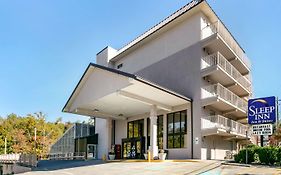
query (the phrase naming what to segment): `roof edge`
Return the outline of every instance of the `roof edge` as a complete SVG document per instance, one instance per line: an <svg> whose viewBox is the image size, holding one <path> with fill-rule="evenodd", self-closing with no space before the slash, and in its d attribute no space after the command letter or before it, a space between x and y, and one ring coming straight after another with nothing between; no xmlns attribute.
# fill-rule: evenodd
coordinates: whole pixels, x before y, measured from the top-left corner
<svg viewBox="0 0 281 175"><path fill-rule="evenodd" d="M79 86L84 77L88 71L91 65L91 62L87 67L80 79L72 92L66 103L62 109L62 112L65 112L65 109L70 101L75 92Z"/></svg>
<svg viewBox="0 0 281 175"><path fill-rule="evenodd" d="M147 30L143 33L138 36L134 39L129 42L119 49L117 50L117 54L109 60L113 60L112 61L118 56L135 45L153 34L167 25L172 22L176 19L189 11L203 2L206 2L206 0L192 0L187 4L183 6L179 9L152 27ZM178 13L180 14L177 14Z"/></svg>
<svg viewBox="0 0 281 175"><path fill-rule="evenodd" d="M72 92L70 96L67 101L62 110L62 112L66 112L65 109L71 100L76 91L80 85L80 84L91 67L93 67L101 69L118 74L124 76L131 78L142 83L144 83L148 85L163 91L170 94L187 101L192 102L192 99L183 95L180 94L174 91L157 84L143 78L133 74L125 72L115 69L97 64L93 63L90 63L84 72L82 76L77 84L75 88Z"/></svg>

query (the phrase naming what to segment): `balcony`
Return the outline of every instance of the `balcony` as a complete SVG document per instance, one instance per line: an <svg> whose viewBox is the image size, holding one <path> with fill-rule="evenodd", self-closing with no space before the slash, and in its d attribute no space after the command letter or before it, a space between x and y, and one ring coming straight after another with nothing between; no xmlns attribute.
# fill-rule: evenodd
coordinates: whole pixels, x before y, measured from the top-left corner
<svg viewBox="0 0 281 175"><path fill-rule="evenodd" d="M231 115L236 117L237 119L246 118L247 114L246 112L247 110L247 102L220 84L218 83L216 84L215 84L204 87L201 88L201 92L202 106L209 106L223 112L224 115L232 114Z"/></svg>
<svg viewBox="0 0 281 175"><path fill-rule="evenodd" d="M202 136L206 136L217 135L228 137L227 139L234 139L232 138L241 139L246 139L247 137L250 138L251 136L249 132L247 136L248 126L246 125L244 125L228 118L218 115L213 115L215 116L210 116L201 118L201 122Z"/></svg>
<svg viewBox="0 0 281 175"><path fill-rule="evenodd" d="M248 58L243 50L231 34L226 28L220 21L218 21L214 23L203 28L201 32L201 39L203 43L203 47L207 49L209 52L213 53L219 51L234 65L236 69L244 75L249 73L251 65L251 64Z"/></svg>
<svg viewBox="0 0 281 175"><path fill-rule="evenodd" d="M248 79L243 76L220 52L218 52L211 55L206 56L201 59L201 65L202 75L203 77L207 77L212 80L216 82L218 82L239 96L246 96L250 95L252 90L251 83Z"/></svg>

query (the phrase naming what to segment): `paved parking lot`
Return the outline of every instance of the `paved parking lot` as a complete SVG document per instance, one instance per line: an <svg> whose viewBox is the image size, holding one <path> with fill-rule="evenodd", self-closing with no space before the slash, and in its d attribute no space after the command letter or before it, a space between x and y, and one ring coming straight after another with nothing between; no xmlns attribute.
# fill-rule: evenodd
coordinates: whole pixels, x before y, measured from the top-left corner
<svg viewBox="0 0 281 175"><path fill-rule="evenodd" d="M260 166L253 166L249 167L237 166L226 165L222 165L222 166L201 174L202 175L240 175L277 175L281 174L281 169L279 168L272 168Z"/></svg>
<svg viewBox="0 0 281 175"><path fill-rule="evenodd" d="M214 175L221 175L248 174L257 174L266 175L277 174L281 174L281 169L277 168L258 167L256 166L247 167L227 165L221 165L221 162L217 161L186 161L164 162L130 162L126 161L122 162L116 162L106 163L99 161L79 161L75 162L71 161L44 161L36 170L31 172L23 173L25 175L75 175L79 174L84 175L125 175L141 175L145 174L150 175L187 175L191 174Z"/></svg>
<svg viewBox="0 0 281 175"><path fill-rule="evenodd" d="M31 172L23 173L25 175L49 175L53 174L58 175L74 175L78 174L85 175L121 175L119 174L126 175L137 175L137 174L141 175L145 174L152 175L171 175L176 174L174 175L185 174L197 174L196 172L200 171L208 167L214 167L220 164L220 162L214 161L188 161L166 162L129 162L131 161L105 163L93 161L82 161L78 162L64 161L49 161L40 164L36 170ZM69 167L74 166L76 167Z"/></svg>

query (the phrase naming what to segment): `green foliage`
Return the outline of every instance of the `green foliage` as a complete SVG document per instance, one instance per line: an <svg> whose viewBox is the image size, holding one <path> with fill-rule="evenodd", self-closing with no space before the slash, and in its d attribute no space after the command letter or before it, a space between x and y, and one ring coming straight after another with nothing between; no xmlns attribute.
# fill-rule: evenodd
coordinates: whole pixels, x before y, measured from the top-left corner
<svg viewBox="0 0 281 175"><path fill-rule="evenodd" d="M246 148L241 150L240 151L238 154L234 155L234 158L235 162L240 163L246 163L246 153L248 150L248 163L254 162L255 160L255 152L256 146L250 146Z"/></svg>
<svg viewBox="0 0 281 175"><path fill-rule="evenodd" d="M276 148L274 147L258 147L256 150L256 151L259 156L260 163L266 164L269 165L273 165L276 161Z"/></svg>
<svg viewBox="0 0 281 175"><path fill-rule="evenodd" d="M38 112L33 115L29 114L24 117L18 116L15 114L11 114L4 118L0 118L0 154L4 154L4 141L7 137L7 153L35 153L35 151L37 155L42 155L48 153L50 146L69 128L72 124L69 122L65 123L65 125L59 117L55 123L45 121L46 116L42 112ZM35 127L36 129L36 141L35 138Z"/></svg>
<svg viewBox="0 0 281 175"><path fill-rule="evenodd" d="M268 165L281 165L281 147L275 147L269 146L263 147L253 146L255 147L250 147L240 150L240 152L234 156L235 160L235 162L240 163L246 163L246 150L248 150L248 163L256 162L257 163Z"/></svg>

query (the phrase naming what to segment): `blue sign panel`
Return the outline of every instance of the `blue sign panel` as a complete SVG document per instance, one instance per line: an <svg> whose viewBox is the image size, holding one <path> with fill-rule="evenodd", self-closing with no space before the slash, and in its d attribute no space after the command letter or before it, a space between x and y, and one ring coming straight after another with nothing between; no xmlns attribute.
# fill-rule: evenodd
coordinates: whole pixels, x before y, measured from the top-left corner
<svg viewBox="0 0 281 175"><path fill-rule="evenodd" d="M254 99L250 99L248 102L248 123L251 124L258 124L275 123L276 119L276 101L274 96L270 97L260 98Z"/></svg>

